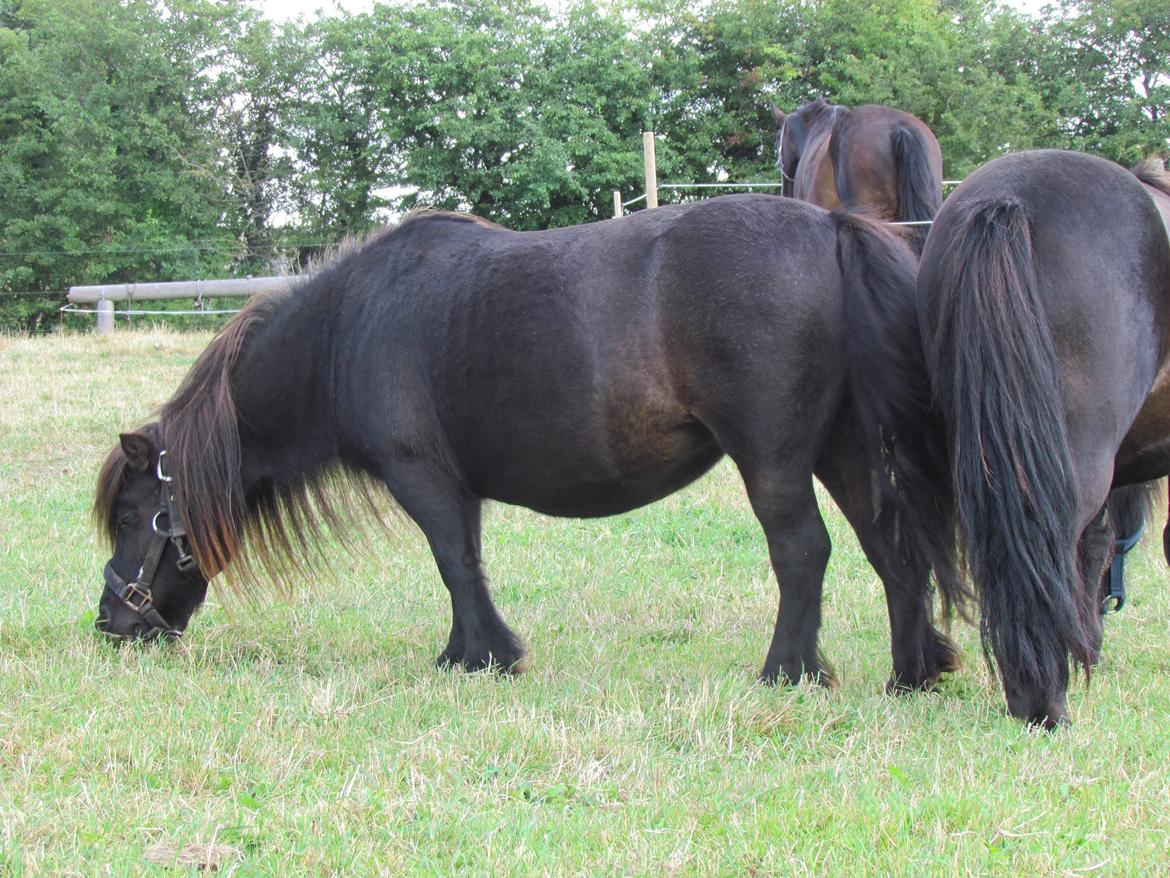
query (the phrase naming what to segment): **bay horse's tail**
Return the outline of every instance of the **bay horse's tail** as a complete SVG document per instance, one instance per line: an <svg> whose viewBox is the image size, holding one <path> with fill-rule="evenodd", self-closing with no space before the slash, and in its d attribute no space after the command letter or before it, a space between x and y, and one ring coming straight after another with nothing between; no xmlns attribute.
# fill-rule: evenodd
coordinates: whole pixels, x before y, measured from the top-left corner
<svg viewBox="0 0 1170 878"><path fill-rule="evenodd" d="M911 125L898 124L891 134L891 144L897 176L897 188L898 204L895 219L900 222L922 222L932 220L940 208L942 203L941 182L935 178L931 167L929 147L921 133ZM928 226L912 226L907 236L920 254L924 244Z"/></svg>
<svg viewBox="0 0 1170 878"><path fill-rule="evenodd" d="M1062 404L1061 370L1050 326L1038 294L1030 225L1025 206L1014 198L979 204L962 220L949 252L941 260L934 288L922 291L929 298L924 322L928 363L937 403L948 428L952 476L965 561L978 595L984 651L995 656L1006 690L1062 697L1069 677L1069 656L1087 672L1098 654L1092 632L1100 617L1095 591L1084 589L1077 554L1076 496L1070 447Z"/></svg>
<svg viewBox="0 0 1170 878"><path fill-rule="evenodd" d="M1108 500L1109 519L1118 542L1134 537L1141 532L1153 513L1153 505L1158 496L1159 482L1148 482L1127 486L1113 490L1110 494Z"/></svg>
<svg viewBox="0 0 1170 878"><path fill-rule="evenodd" d="M904 563L926 576L933 572L943 604L944 615L965 607L969 595L959 574L954 541L954 503L948 479L945 434L932 406L915 303L916 260L904 242L882 223L842 211L833 212L838 224L837 258L849 295L845 312L851 398L860 421L869 433L885 502L892 502L897 515L897 547Z"/></svg>

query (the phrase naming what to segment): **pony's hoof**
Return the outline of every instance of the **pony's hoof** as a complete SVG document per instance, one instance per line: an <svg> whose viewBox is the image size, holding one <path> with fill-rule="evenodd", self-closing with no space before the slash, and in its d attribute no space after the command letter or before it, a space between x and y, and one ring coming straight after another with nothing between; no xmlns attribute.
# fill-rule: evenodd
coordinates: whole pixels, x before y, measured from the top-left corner
<svg viewBox="0 0 1170 878"><path fill-rule="evenodd" d="M800 673L793 675L782 669L771 670L765 667L758 676L759 682L768 686L789 686L794 685L801 679L807 680L811 683L827 689L839 689L839 683L833 670L826 665L815 669L806 668Z"/></svg>
<svg viewBox="0 0 1170 878"><path fill-rule="evenodd" d="M899 696L934 691L940 679L940 675L936 675L916 680L908 680L898 675L892 675L885 683L885 694Z"/></svg>
<svg viewBox="0 0 1170 878"><path fill-rule="evenodd" d="M526 652L519 640L510 631L495 643L491 644L469 641L458 661L465 670L472 672L489 670L512 675L521 673Z"/></svg>
<svg viewBox="0 0 1170 878"><path fill-rule="evenodd" d="M493 651L477 656L466 656L459 662L466 672L473 672L493 671L497 673L509 675L518 675L524 671L524 653L512 654L505 652L499 659Z"/></svg>
<svg viewBox="0 0 1170 878"><path fill-rule="evenodd" d="M951 640L945 635L937 631L931 631L924 645L923 654L913 661L907 661L903 656L901 668L896 663L892 673L885 686L886 694L902 694L933 691L944 675L959 670L962 663L960 654Z"/></svg>

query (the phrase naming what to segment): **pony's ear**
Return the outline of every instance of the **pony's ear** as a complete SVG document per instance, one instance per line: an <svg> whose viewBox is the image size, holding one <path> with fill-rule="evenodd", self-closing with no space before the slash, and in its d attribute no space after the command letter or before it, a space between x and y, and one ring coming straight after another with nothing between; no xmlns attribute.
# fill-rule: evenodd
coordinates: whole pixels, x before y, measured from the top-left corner
<svg viewBox="0 0 1170 878"><path fill-rule="evenodd" d="M138 471L144 471L152 466L158 455L158 448L150 437L140 432L120 433L121 446L131 469Z"/></svg>
<svg viewBox="0 0 1170 878"><path fill-rule="evenodd" d="M782 125L787 117L786 113L773 103L770 107L773 117L778 127Z"/></svg>

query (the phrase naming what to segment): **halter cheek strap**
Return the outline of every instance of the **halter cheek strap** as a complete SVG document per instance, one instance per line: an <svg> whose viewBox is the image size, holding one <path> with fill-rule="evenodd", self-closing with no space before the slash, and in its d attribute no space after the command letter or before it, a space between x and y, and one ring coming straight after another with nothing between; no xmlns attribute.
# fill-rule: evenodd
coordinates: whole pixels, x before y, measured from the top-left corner
<svg viewBox="0 0 1170 878"><path fill-rule="evenodd" d="M108 562L103 571L106 589L126 606L141 617L150 626L147 636L158 635L171 639L180 637L182 633L165 620L154 606L151 587L163 554L169 542L179 551L176 566L182 572L187 572L197 566L187 544L185 527L175 507L176 501L173 488L173 478L166 473L164 462L166 454L164 449L160 454L156 470L160 485L160 507L153 517L151 524L154 535L150 546L134 581L127 583ZM165 529L160 522L164 517L167 523Z"/></svg>

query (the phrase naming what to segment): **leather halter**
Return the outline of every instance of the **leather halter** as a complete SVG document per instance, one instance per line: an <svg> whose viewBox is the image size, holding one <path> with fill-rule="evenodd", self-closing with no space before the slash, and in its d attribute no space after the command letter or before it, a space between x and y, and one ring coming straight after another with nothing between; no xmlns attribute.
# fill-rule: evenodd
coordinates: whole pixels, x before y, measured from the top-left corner
<svg viewBox="0 0 1170 878"><path fill-rule="evenodd" d="M159 455L156 471L160 484L160 504L151 521L154 537L134 581L127 583L114 569L109 561L104 568L105 588L150 626L144 637L162 636L168 639L178 638L183 633L167 622L154 606L151 587L163 554L169 542L179 551L176 566L181 573L195 569L196 563L187 543L185 526L175 506L176 501L172 477L165 472L164 462L167 452L163 449ZM166 527L160 522L165 519Z"/></svg>

